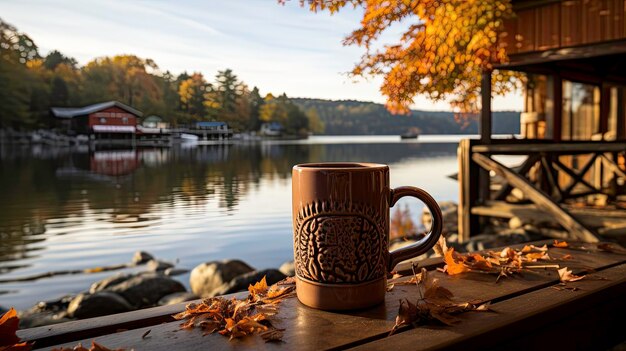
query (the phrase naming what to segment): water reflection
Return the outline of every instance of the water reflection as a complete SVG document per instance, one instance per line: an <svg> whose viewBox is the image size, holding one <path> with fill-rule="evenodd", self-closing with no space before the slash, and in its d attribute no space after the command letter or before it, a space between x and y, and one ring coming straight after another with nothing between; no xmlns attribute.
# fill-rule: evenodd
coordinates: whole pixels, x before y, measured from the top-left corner
<svg viewBox="0 0 626 351"><path fill-rule="evenodd" d="M0 275L18 276L44 270L52 262L60 267L73 266L90 266L108 262L116 250L132 251L140 248L137 243L154 246L159 250L173 249L164 246L165 239L178 234L177 249L194 248L193 242L184 242L186 236L205 235L201 230L225 236L219 250L236 250L233 246L244 221L258 232L249 234L285 232L289 235L289 200L291 168L294 164L308 162L363 161L393 164L410 163L414 160L444 156L453 161L456 151L456 143L264 143L125 150L98 150L40 147L0 146ZM274 209L267 209L265 203L273 203L268 197L286 200ZM259 257L271 256L276 249L269 241L266 252L258 253ZM288 237L280 242L280 250L291 251ZM151 236L149 241L144 237L137 239L138 233ZM73 236L71 241L60 239L68 235ZM249 193L254 193L253 200L246 200ZM119 239L126 236L130 238L126 241ZM226 257L236 254L225 252Z"/></svg>

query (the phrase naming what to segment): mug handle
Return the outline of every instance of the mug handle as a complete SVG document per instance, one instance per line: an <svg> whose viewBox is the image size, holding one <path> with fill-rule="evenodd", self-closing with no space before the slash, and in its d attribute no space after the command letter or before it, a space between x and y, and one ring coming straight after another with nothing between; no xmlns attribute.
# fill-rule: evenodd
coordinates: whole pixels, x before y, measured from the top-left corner
<svg viewBox="0 0 626 351"><path fill-rule="evenodd" d="M391 190L391 201L390 205L392 208L400 198L407 196L411 196L420 200L427 206L431 213L432 217L432 223L431 228L427 235L414 244L400 248L389 253L389 258L388 271L391 272L396 265L403 261L420 255L425 253L436 244L441 234L442 230L443 221L441 209L435 200L425 191L419 188L410 186L403 186Z"/></svg>

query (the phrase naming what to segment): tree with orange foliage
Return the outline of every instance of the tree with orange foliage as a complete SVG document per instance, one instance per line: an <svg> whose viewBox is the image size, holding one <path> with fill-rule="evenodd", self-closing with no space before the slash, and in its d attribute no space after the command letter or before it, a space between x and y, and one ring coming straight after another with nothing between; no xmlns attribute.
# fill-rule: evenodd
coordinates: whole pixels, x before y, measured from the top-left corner
<svg viewBox="0 0 626 351"><path fill-rule="evenodd" d="M413 220L411 216L411 212L408 206L406 204L404 207L400 207L395 210L391 218L390 223L390 237L391 239L407 237L417 234L417 226Z"/></svg>
<svg viewBox="0 0 626 351"><path fill-rule="evenodd" d="M353 76L383 76L384 80L380 90L387 98L387 108L392 112L406 114L416 95L424 95L435 101L447 98L457 112L478 112L481 76L482 70L492 70L494 65L508 61L505 49L500 43L499 38L507 34L503 31L503 21L513 15L511 0L315 0L300 0L301 7L307 5L312 12L328 11L332 14L349 5L364 10L360 28L356 29L344 39L344 45L355 45L365 48L365 53L351 71ZM518 74L508 71L494 71L492 75L493 93L502 95L519 87ZM404 30L397 43L381 46L378 40L391 26L403 26ZM278 0L281 4L287 0Z"/></svg>

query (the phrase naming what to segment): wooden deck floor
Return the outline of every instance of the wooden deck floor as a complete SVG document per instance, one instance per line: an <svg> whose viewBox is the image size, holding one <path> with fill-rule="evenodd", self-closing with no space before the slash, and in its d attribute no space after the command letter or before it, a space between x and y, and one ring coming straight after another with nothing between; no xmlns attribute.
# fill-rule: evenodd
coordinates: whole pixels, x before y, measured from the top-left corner
<svg viewBox="0 0 626 351"><path fill-rule="evenodd" d="M17 333L22 339L36 341L36 348L50 349L55 345L73 346L79 341L88 346L93 339L106 346L138 350L227 350L240 349L269 350L322 350L333 349L392 350L462 349L526 349L533 347L565 349L604 349L626 338L620 323L626 311L626 255L590 250L586 251L557 248L550 248L550 254L560 257L569 253L573 258L565 264L576 273L587 273L586 279L566 284L579 289L575 291L554 289L559 283L558 274L553 270L539 270L496 281L493 275L472 273L450 276L434 270L442 261L429 260L426 265L439 280L441 285L449 289L459 301L490 302L493 312L468 312L460 315L461 322L453 326L425 325L412 329L404 328L390 337L389 332L393 326L401 299L417 300L417 287L411 285L397 286L387 294L385 303L372 309L345 313L324 312L301 305L295 297L281 302L279 313L272 318L275 326L285 329L284 341L279 343L266 343L257 335L231 341L217 333L203 336L200 330L179 330L179 321L173 321L169 315L184 310L184 304L168 306L98 318L24 330ZM141 338L150 329L149 337Z"/></svg>

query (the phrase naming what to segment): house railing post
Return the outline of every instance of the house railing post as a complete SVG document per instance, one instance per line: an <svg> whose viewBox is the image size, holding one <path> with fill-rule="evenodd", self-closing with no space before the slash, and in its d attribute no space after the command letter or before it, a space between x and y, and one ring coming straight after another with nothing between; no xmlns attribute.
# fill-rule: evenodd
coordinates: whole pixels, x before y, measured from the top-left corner
<svg viewBox="0 0 626 351"><path fill-rule="evenodd" d="M476 185L478 181L479 168L472 159L472 145L477 141L469 139L464 139L460 141L457 153L459 165L458 181L459 187L458 229L459 241L463 242L468 240L472 234L477 234L479 230L479 218L471 213L472 206L477 204L478 193Z"/></svg>

